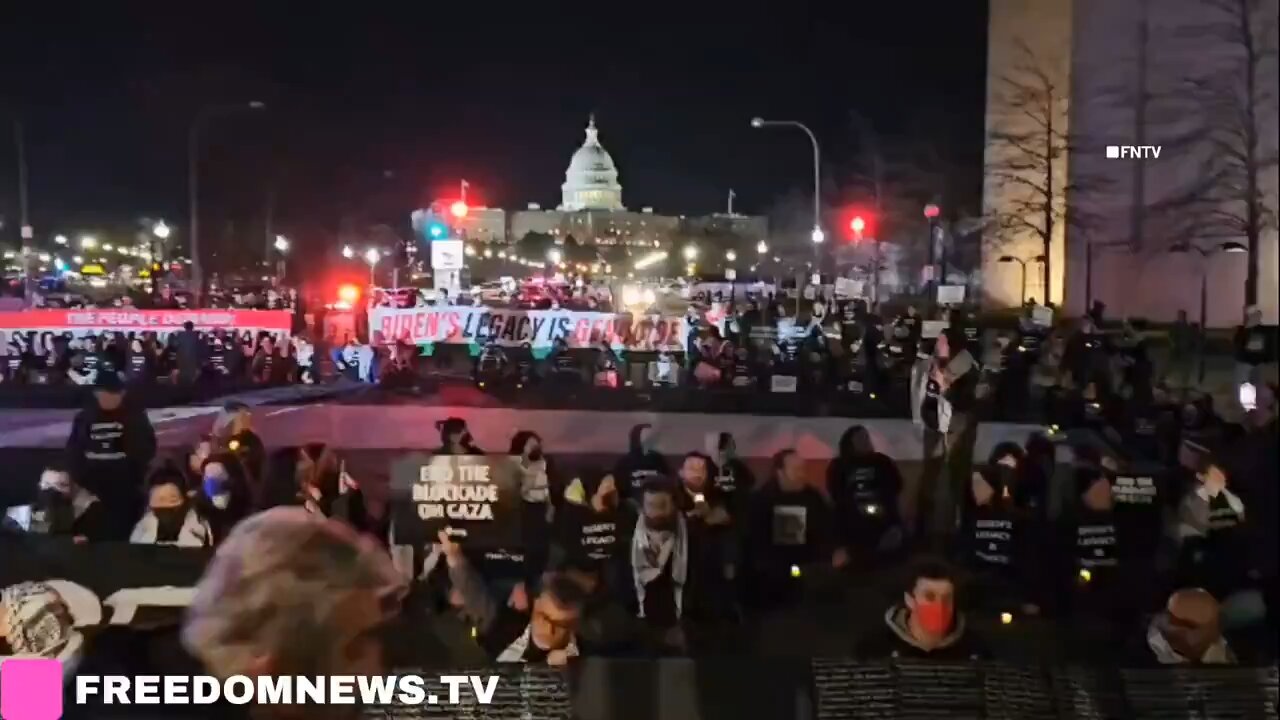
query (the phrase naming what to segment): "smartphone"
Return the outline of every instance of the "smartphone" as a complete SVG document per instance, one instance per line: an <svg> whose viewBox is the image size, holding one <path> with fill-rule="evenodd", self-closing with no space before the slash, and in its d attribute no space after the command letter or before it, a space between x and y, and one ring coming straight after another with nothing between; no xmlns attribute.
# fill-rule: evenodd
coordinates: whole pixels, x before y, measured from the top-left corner
<svg viewBox="0 0 1280 720"><path fill-rule="evenodd" d="M1251 411L1256 409L1257 401L1257 391L1256 386L1249 382L1245 382L1240 385L1238 389L1238 396L1239 402L1242 408L1247 411Z"/></svg>

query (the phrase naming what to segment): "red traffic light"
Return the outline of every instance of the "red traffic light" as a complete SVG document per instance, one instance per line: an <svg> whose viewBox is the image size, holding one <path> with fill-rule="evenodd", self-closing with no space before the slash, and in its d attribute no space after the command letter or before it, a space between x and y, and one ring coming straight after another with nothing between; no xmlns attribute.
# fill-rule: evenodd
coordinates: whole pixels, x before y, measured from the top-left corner
<svg viewBox="0 0 1280 720"><path fill-rule="evenodd" d="M923 213L926 218L933 219L940 215L940 208L937 204L929 203L924 208Z"/></svg>
<svg viewBox="0 0 1280 720"><path fill-rule="evenodd" d="M450 212L454 217L459 219L464 218L467 214L469 209L466 203L460 200L453 202L450 208Z"/></svg>
<svg viewBox="0 0 1280 720"><path fill-rule="evenodd" d="M852 218L850 226L854 233L860 235L862 234L866 227L866 222L860 214Z"/></svg>

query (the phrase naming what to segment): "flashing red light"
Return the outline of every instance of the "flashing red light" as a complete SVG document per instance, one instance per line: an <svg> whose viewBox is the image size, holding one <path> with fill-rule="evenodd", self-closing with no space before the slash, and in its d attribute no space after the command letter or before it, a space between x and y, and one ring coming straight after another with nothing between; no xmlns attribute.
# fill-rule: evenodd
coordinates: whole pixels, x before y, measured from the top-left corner
<svg viewBox="0 0 1280 720"><path fill-rule="evenodd" d="M937 204L929 203L924 208L923 213L926 218L932 219L938 217L940 214L940 208Z"/></svg>
<svg viewBox="0 0 1280 720"><path fill-rule="evenodd" d="M460 219L465 217L467 214L469 209L466 203L460 200L453 202L450 207L450 211L453 216Z"/></svg>
<svg viewBox="0 0 1280 720"><path fill-rule="evenodd" d="M866 229L866 222L863 217L859 215L852 218L850 226L853 232L860 235Z"/></svg>
<svg viewBox="0 0 1280 720"><path fill-rule="evenodd" d="M360 294L359 288L353 284L344 284L339 286L337 295L340 302L353 306L358 301Z"/></svg>

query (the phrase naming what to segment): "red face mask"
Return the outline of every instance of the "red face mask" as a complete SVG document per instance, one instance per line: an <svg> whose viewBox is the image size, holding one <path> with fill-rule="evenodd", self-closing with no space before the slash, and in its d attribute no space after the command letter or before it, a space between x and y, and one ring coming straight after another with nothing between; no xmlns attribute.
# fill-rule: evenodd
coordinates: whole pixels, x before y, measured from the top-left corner
<svg viewBox="0 0 1280 720"><path fill-rule="evenodd" d="M951 627L954 611L950 604L934 601L917 601L913 612L917 622L922 629L931 634L939 636L944 635Z"/></svg>

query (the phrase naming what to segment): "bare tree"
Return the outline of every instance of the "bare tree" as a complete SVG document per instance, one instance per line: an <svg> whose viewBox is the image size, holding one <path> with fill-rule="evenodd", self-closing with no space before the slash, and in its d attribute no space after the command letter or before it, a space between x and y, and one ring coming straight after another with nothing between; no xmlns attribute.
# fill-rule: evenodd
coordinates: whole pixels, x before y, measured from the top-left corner
<svg viewBox="0 0 1280 720"><path fill-rule="evenodd" d="M1068 132L1068 103L1070 88L1066 81L1060 84L1044 58L1038 57L1025 43L1019 42L1018 50L1022 57L1010 72L998 79L999 86L995 91L995 124L988 133L986 173L1001 198L985 221L1001 244L1017 237L1033 236L1041 245L1044 261L1041 265L1046 298L1051 300L1052 246L1055 231L1072 226L1087 239L1089 231L1098 226L1098 218L1084 209L1087 203L1081 203L1074 197L1068 213L1068 197L1087 195L1102 189L1102 179L1067 176L1065 160L1075 144Z"/></svg>
<svg viewBox="0 0 1280 720"><path fill-rule="evenodd" d="M1187 238L1220 241L1245 239L1250 254L1245 287L1245 303L1256 304L1258 292L1259 242L1264 231L1277 228L1277 209L1262 187L1263 178L1277 166L1278 158L1273 127L1269 132L1266 123L1278 115L1274 73L1277 56L1277 21L1274 0L1201 0L1206 21L1179 33L1202 47L1209 67L1201 73L1185 79L1181 90L1196 108L1199 123L1194 136L1202 147L1203 162L1197 182L1167 205L1179 214Z"/></svg>
<svg viewBox="0 0 1280 720"><path fill-rule="evenodd" d="M935 203L942 208L941 228L945 231L967 216L971 201L964 195L961 164L947 154L944 147L930 138L936 137L929 127L912 127L905 133L892 137L881 136L870 122L855 111L851 115L853 132L858 141L859 153L852 168L850 188L857 202L875 215L875 256L882 256L880 242L890 242L898 247L899 273L916 278L919 270L932 262L937 263L946 259L944 255L929 257L934 241L930 225L923 215L925 204ZM876 262L872 274L877 275L880 263Z"/></svg>

